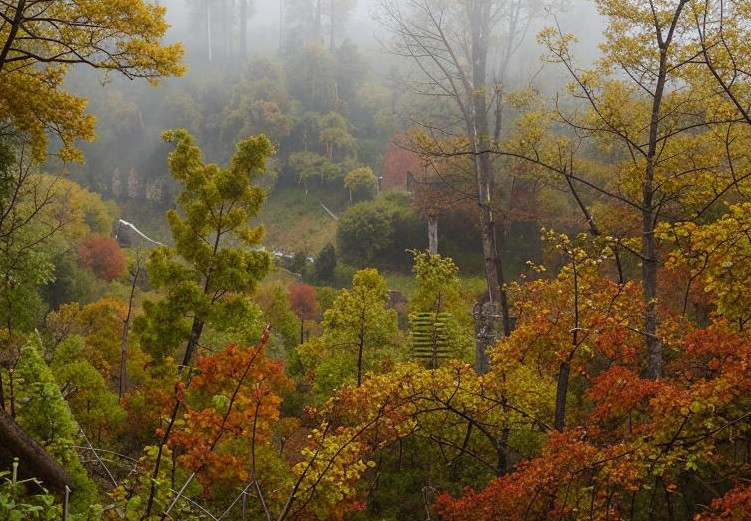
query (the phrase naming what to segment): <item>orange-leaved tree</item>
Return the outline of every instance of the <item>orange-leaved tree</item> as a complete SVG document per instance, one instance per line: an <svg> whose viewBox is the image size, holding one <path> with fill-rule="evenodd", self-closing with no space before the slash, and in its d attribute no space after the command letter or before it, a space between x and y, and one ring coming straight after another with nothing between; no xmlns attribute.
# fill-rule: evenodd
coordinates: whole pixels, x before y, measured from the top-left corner
<svg viewBox="0 0 751 521"><path fill-rule="evenodd" d="M222 352L197 360L198 373L191 381L184 398L185 404L182 424L174 430L169 439L169 446L180 448L178 462L194 474L207 493L215 487L256 479L256 458L259 447L270 443L274 425L280 418L279 406L282 400L281 395L290 389L291 382L285 377L282 362L267 359L263 344L257 347L227 346Z"/></svg>
<svg viewBox="0 0 751 521"><path fill-rule="evenodd" d="M748 463L751 457L746 445L751 437L751 377L748 370L751 359L751 343L721 320L708 327L688 334L683 338L681 351L666 368L669 376L657 381L650 380L621 365L613 365L595 377L584 397L578 424L560 433L551 433L540 456L520 463L515 471L493 481L482 491L467 490L459 499L443 494L436 503L437 510L446 521L505 519L689 519L697 515L702 519L742 519L748 496L742 485L721 499L722 491L749 477ZM702 517L707 504L713 507Z"/></svg>
<svg viewBox="0 0 751 521"><path fill-rule="evenodd" d="M125 258L122 250L115 239L105 236L93 235L89 235L81 241L78 247L78 257L81 265L91 270L99 278L109 281L115 280L121 278L125 272Z"/></svg>

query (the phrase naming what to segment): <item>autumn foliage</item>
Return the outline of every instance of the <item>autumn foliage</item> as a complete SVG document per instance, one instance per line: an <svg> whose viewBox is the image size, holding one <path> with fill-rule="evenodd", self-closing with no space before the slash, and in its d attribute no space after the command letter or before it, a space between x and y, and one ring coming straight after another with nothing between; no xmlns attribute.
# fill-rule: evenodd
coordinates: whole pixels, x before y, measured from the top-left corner
<svg viewBox="0 0 751 521"><path fill-rule="evenodd" d="M482 491L467 490L459 499L443 494L436 503L437 510L446 521L509 519L619 519L664 518L684 510L683 497L691 497L694 502L708 492L697 489L692 477L699 473L721 479L748 465L748 452L739 449L740 437L747 437L751 402L751 341L733 331L721 320L708 328L691 333L684 338L682 352L671 363L671 377L658 381L647 380L621 366L614 366L602 372L588 382L586 414L579 418L577 426L549 436L540 455L520 463L515 471L493 481ZM739 487L724 497L713 501L711 513L692 512L700 519L744 519L749 499L748 488Z"/></svg>
<svg viewBox="0 0 751 521"><path fill-rule="evenodd" d="M383 190L405 188L408 184L408 178L410 174L417 175L425 170L418 155L414 152L408 150L408 136L400 135L393 138L389 143L384 160L383 169Z"/></svg>
<svg viewBox="0 0 751 521"><path fill-rule="evenodd" d="M284 375L282 362L267 359L262 345L257 347L228 346L220 353L200 359L197 363L198 373L192 380L188 391L180 388L178 398L185 401L185 410L181 427L174 431L169 440L170 447L180 449L179 462L195 474L206 492L216 486L248 481L253 468L251 460L257 446L269 443L274 423L279 420L280 394L289 389L290 383Z"/></svg>
<svg viewBox="0 0 751 521"><path fill-rule="evenodd" d="M289 295L291 310L302 320L309 320L314 318L318 312L317 296L314 287L307 284L294 284L289 287Z"/></svg>
<svg viewBox="0 0 751 521"><path fill-rule="evenodd" d="M746 519L751 511L751 485L739 485L728 492L723 496L712 501L711 507L708 513L696 515L695 521L726 521L731 519L736 520Z"/></svg>
<svg viewBox="0 0 751 521"><path fill-rule="evenodd" d="M93 271L96 276L104 280L110 281L118 279L122 277L125 271L125 258L123 252L115 239L106 236L90 235L81 242L78 247L78 257L81 265Z"/></svg>
<svg viewBox="0 0 751 521"><path fill-rule="evenodd" d="M165 215L171 238L162 244L140 235L131 278L123 252L110 234L114 210L98 196L54 175L38 174L53 141L62 160L82 160L76 141L95 137L84 99L62 91L68 67L78 63L151 80L182 73L179 45L163 46L166 8L144 0L8 1L0 9L0 48L0 259L0 518L139 520L377 521L751 521L751 100L751 1L594 0L593 7L607 27L598 57L576 57L576 38L540 19L558 10L558 1L371 0L387 49L416 62L413 69L389 62L388 82L343 35L356 0L281 2L278 58L247 54L254 2L230 0L184 10L205 37L212 81L168 86L162 115L144 110L160 104L120 85L93 100L105 115L109 150L157 150L143 142L125 148L118 142L170 121L192 129L166 130L168 178L138 174L158 171L151 153L133 163L98 152L93 162L131 169L126 188L119 173L78 172L94 185L170 208ZM36 481L6 471L19 427L43 446L14 444L50 458L74 479L70 514L63 514L64 490L51 490L45 505L23 502ZM273 257L263 243L264 225L309 220L321 234L293 239L307 248L337 237L297 279L273 271ZM529 50L534 27L546 66L535 79L519 77ZM272 205L300 204L299 212L260 211L268 196ZM413 278L400 269L405 251L414 255ZM287 235L271 228L271 243L286 250ZM351 205L359 197L375 198L343 210L342 181ZM420 220L427 220L429 250L417 251L425 238ZM149 212L137 217L138 226L153 228ZM565 91L552 67L570 76ZM210 157L229 159L225 167L207 161Z"/></svg>

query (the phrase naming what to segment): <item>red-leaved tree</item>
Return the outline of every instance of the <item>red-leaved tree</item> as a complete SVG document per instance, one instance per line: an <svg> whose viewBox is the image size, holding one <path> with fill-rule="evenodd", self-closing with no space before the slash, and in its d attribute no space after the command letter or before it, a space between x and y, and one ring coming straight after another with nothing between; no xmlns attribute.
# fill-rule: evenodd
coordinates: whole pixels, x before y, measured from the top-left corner
<svg viewBox="0 0 751 521"><path fill-rule="evenodd" d="M290 305L293 311L300 321L300 343L304 343L304 324L305 320L310 320L315 318L319 310L316 293L314 287L306 284L294 284L289 287L289 295Z"/></svg>
<svg viewBox="0 0 751 521"><path fill-rule="evenodd" d="M105 280L110 281L118 279L123 276L125 269L125 258L123 253L116 240L108 236L90 235L81 242L78 247L78 257L80 265L89 269L98 277Z"/></svg>
<svg viewBox="0 0 751 521"><path fill-rule="evenodd" d="M382 171L382 189L385 190L407 188L409 183L408 178L411 173L414 176L422 174L425 169L418 155L410 150L408 145L409 141L409 137L403 134L392 137L389 143L384 159Z"/></svg>

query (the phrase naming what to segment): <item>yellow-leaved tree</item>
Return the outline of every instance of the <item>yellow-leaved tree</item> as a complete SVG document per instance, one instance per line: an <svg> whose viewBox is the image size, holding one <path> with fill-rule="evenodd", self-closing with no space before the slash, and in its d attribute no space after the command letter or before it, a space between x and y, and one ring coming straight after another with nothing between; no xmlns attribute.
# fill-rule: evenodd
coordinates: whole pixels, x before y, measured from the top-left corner
<svg viewBox="0 0 751 521"><path fill-rule="evenodd" d="M146 78L152 83L161 77L179 75L185 71L180 62L183 51L179 44L164 45L162 39L168 28L165 18L165 8L145 0L65 0L49 1L11 0L0 3L0 121L10 123L10 127L27 135L33 146L33 155L36 160L44 159L50 134L55 135L62 143L57 153L64 160L82 160L82 155L75 147L75 139L94 139L94 117L85 112L86 100L65 91L62 87L68 68L74 64L85 64L107 72L116 71L130 78Z"/></svg>
<svg viewBox="0 0 751 521"><path fill-rule="evenodd" d="M654 380L663 376L663 344L667 342L658 332L661 320L657 305L662 297L658 289L661 243L657 230L659 223L694 222L705 220L724 204L747 196L749 189L748 167L751 161L746 146L750 129L736 100L742 99L743 90L729 91L733 99L718 84L706 62L710 23L702 24L700 20L713 19L721 2L695 2L688 0L596 0L595 5L608 22L607 41L600 46L601 56L592 67L582 69L570 50L575 38L553 27L542 32L539 39L548 51L546 59L563 67L570 76L570 106L556 98L549 113L530 113L518 119L519 135L512 135L498 154L533 163L568 188L584 216L593 235L602 235L613 246L622 282L624 278L620 260L637 266L643 289L643 322L641 329L647 354L645 373ZM544 134L543 127L562 124L570 130L567 136ZM745 53L741 42L727 38L728 52L733 55Z"/></svg>

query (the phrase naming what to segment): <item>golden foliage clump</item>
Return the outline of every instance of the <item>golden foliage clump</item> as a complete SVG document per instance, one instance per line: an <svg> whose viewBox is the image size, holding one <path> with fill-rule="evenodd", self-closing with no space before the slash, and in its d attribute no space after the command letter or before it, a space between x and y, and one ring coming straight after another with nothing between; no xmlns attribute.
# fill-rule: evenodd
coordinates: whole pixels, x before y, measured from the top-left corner
<svg viewBox="0 0 751 521"><path fill-rule="evenodd" d="M84 64L107 72L116 71L130 78L145 78L153 84L161 77L181 75L186 68L179 63L184 51L179 44L163 45L162 40L168 28L165 18L165 8L144 0L104 0L37 2L14 0L0 5L0 16L5 20L0 29L0 85L0 119L10 122L15 129L28 137L32 145L34 158L41 161L46 154L50 134L55 135L62 143L56 155L65 160L81 161L84 157L74 144L77 139L94 140L95 117L85 112L87 100L67 92L62 88L69 66L76 64Z"/></svg>

